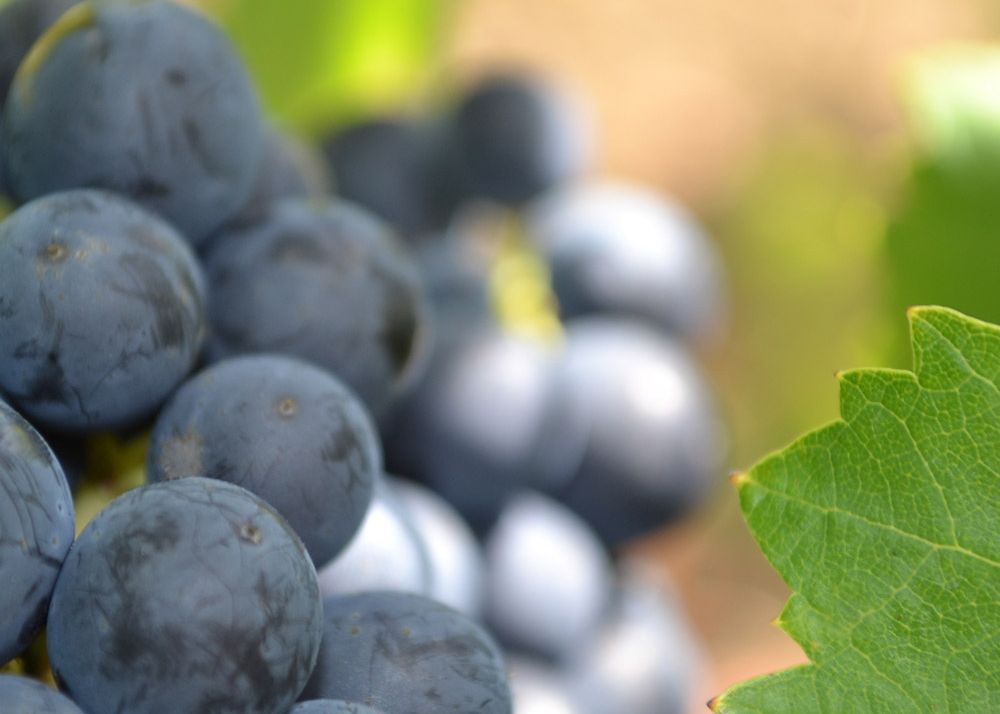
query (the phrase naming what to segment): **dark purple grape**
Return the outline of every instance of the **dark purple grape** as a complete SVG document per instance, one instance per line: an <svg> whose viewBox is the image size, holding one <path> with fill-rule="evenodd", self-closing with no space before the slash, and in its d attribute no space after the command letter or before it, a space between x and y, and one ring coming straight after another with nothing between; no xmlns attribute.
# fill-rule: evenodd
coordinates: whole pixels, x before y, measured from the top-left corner
<svg viewBox="0 0 1000 714"><path fill-rule="evenodd" d="M4 402L0 400L0 582L0 614L0 664L7 662L27 647L44 624L47 608L60 568L73 541L75 530L74 504L63 472L52 452L35 429Z"/></svg>
<svg viewBox="0 0 1000 714"><path fill-rule="evenodd" d="M327 598L324 602L324 629L322 649L314 672L305 691L304 698L328 697L363 702L392 714L440 714L444 712L474 712L478 714L511 714L511 701L501 652L488 634L471 620L444 605L420 596L406 593L369 592L350 596Z"/></svg>
<svg viewBox="0 0 1000 714"><path fill-rule="evenodd" d="M205 282L194 254L174 229L161 219L122 197L104 191L80 190L49 195L24 205L0 224L0 392L40 426L55 430L79 432L133 426L151 414L192 369L205 335Z"/></svg>
<svg viewBox="0 0 1000 714"><path fill-rule="evenodd" d="M200 243L242 207L250 194L261 150L261 116L249 76L226 36L199 12L174 2L152 0L145 2L86 2L65 13L16 76L4 108L3 130L6 144L6 178L13 195L25 201L64 189L103 188L123 194L170 220L191 243Z"/></svg>
<svg viewBox="0 0 1000 714"><path fill-rule="evenodd" d="M361 122L342 129L326 141L325 149L334 177L338 195L363 206L389 223L404 237L412 239L435 233L446 227L459 201L458 190L444 160L448 156L442 149L440 127L401 117L382 117Z"/></svg>
<svg viewBox="0 0 1000 714"><path fill-rule="evenodd" d="M55 690L37 681L21 677L5 675L0 675L0 698L3 714L84 714L81 710L71 701Z"/></svg>
<svg viewBox="0 0 1000 714"><path fill-rule="evenodd" d="M295 359L270 354L232 358L213 365L184 384L158 416L148 455L148 471L150 482L196 475L233 482L257 494L280 512L304 542L316 566L321 567L342 551L357 531L371 502L374 482L382 472L380 448L372 421L358 399L338 380L322 370Z"/></svg>
<svg viewBox="0 0 1000 714"><path fill-rule="evenodd" d="M485 566L482 550L472 531L458 513L445 500L429 489L418 484L400 479L393 479L391 485L411 518L428 555L430 572L428 596L478 620L482 612L485 582Z"/></svg>
<svg viewBox="0 0 1000 714"><path fill-rule="evenodd" d="M698 368L680 344L641 324L605 318L590 318L570 323L559 376L564 412L574 414L583 437L577 464L567 485L559 489L561 500L583 517L606 543L613 546L655 530L699 505L718 481L725 452L724 438L714 399ZM553 449L568 450L555 443Z"/></svg>
<svg viewBox="0 0 1000 714"><path fill-rule="evenodd" d="M388 467L427 484L455 507L476 531L483 532L495 519L506 497L518 489L545 480L554 462L562 458L562 453L549 453L549 432L557 388L554 381L555 355L546 346L492 329L479 329L470 334L454 335L449 344L438 343L424 378L400 402L385 422L384 437Z"/></svg>
<svg viewBox="0 0 1000 714"><path fill-rule="evenodd" d="M57 582L48 617L48 650L53 670L62 688L90 714L159 714L163 712L282 713L297 699L316 662L322 631L322 606L314 567L298 537L269 505L243 488L214 479L186 478L137 488L114 500L86 527L72 548Z"/></svg>
<svg viewBox="0 0 1000 714"><path fill-rule="evenodd" d="M606 714L610 712L627 712L631 714L682 714L691 710L691 701L702 666L699 648L677 603L664 592L663 585L645 573L628 569L622 578L613 607L597 635L576 653L572 661L567 664L564 681L574 700L581 704L580 714Z"/></svg>
<svg viewBox="0 0 1000 714"><path fill-rule="evenodd" d="M584 121L562 95L536 78L509 74L488 77L472 88L459 105L452 118L456 161L472 194L505 204L522 205L579 174L587 163L588 151Z"/></svg>
<svg viewBox="0 0 1000 714"><path fill-rule="evenodd" d="M584 647L597 629L611 600L614 581L612 564L600 540L582 520L558 502L532 492L522 492L509 500L485 543L487 570L486 621L501 641L520 650L553 659L563 659Z"/></svg>
<svg viewBox="0 0 1000 714"><path fill-rule="evenodd" d="M591 313L608 313L646 319L655 326L682 337L705 338L719 332L723 305L720 257L696 220L679 205L643 188L623 183L604 181L569 187L544 200L530 212L527 229L550 265L553 285L564 320Z"/></svg>
<svg viewBox="0 0 1000 714"><path fill-rule="evenodd" d="M214 241L205 261L212 292L210 353L214 359L242 353L267 352L290 354L323 367L345 382L371 407L378 407L394 394L419 350L423 309L416 270L385 224L361 209L340 200L320 204L303 201L286 201L276 205L263 222L247 229L225 232Z"/></svg>

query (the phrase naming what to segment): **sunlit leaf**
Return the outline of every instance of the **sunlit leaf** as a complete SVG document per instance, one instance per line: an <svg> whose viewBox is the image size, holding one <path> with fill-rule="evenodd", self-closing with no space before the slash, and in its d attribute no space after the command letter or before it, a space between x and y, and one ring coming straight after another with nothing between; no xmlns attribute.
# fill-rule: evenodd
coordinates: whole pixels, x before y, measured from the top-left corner
<svg viewBox="0 0 1000 714"><path fill-rule="evenodd" d="M802 646L811 663L736 686L711 704L719 714L926 714L930 712L958 714L1000 711L1000 332L1000 328L942 308L919 308L909 311L915 370L864 369L840 374L841 420L804 437L736 478L742 509L755 540L794 592L777 623Z"/></svg>

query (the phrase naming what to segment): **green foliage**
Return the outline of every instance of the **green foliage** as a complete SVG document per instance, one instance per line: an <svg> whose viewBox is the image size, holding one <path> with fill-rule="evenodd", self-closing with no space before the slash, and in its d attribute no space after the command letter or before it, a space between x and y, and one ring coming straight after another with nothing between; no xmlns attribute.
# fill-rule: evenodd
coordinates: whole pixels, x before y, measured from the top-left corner
<svg viewBox="0 0 1000 714"><path fill-rule="evenodd" d="M893 312L913 304L945 304L991 321L1000 321L1000 289L996 286L1000 271L1000 50L992 48L967 48L935 53L916 63L909 82L908 103L917 138L916 156L902 195L900 206L889 228L886 245L890 275L890 299ZM900 330L896 339L898 355L905 352L905 336Z"/></svg>
<svg viewBox="0 0 1000 714"><path fill-rule="evenodd" d="M267 109L279 120L309 134L323 131L332 123L355 115L406 102L425 93L436 69L434 62L439 55L450 4L448 0L235 0L221 5L218 15L240 50L257 83Z"/></svg>
<svg viewBox="0 0 1000 714"><path fill-rule="evenodd" d="M909 311L915 371L879 369L860 370L839 374L842 419L807 436L735 478L745 519L765 554L794 592L777 623L802 646L812 663L738 685L711 704L721 714L797 714L826 713L879 714L976 713L1000 711L1000 335L1000 328L942 308L920 308Z"/></svg>

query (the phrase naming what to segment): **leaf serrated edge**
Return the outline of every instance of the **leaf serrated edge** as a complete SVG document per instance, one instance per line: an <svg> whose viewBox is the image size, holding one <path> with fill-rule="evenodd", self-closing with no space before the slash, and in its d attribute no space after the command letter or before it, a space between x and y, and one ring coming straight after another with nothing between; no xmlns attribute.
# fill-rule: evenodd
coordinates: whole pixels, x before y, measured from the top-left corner
<svg viewBox="0 0 1000 714"><path fill-rule="evenodd" d="M908 370L897 370L907 372L919 382L918 369L918 356L915 343L916 335L915 328L921 321L932 325L934 316L954 317L997 331L997 325L972 317L951 308L936 305L924 306L909 306L906 311L910 334L910 343L912 359L912 367ZM795 447L800 441L814 433L844 421L840 407L838 407L839 416L827 424L807 432L783 448L776 449L760 459L749 469L732 471L728 478L739 494L755 483L749 473L764 463ZM717 714L725 714L725 700L728 695L749 686L756 685L767 679L801 668L816 667L811 660L807 663L751 678L728 687L723 693L705 702L708 709ZM859 368L839 371L833 376L842 384L849 375L881 368ZM795 639L782 624L780 614L772 623L784 632L794 641ZM784 582L784 577L765 554L767 561Z"/></svg>

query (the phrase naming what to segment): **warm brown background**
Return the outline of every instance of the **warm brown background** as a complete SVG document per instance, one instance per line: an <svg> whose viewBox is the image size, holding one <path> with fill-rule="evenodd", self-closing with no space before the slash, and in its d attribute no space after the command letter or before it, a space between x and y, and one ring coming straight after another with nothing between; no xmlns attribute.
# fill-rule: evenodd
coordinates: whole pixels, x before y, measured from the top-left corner
<svg viewBox="0 0 1000 714"><path fill-rule="evenodd" d="M464 0L450 53L451 67L464 75L501 63L529 67L568 82L585 94L596 113L602 140L601 168L651 182L674 192L703 209L723 203L736 184L742 168L769 138L808 119L832 122L864 141L877 141L897 132L899 119L893 85L901 60L917 50L959 40L991 38L1000 18L1000 6L979 0L649 0Z"/></svg>
<svg viewBox="0 0 1000 714"><path fill-rule="evenodd" d="M869 336L879 331L879 244L882 228L907 157L907 134L899 97L901 70L912 53L962 40L990 40L1000 26L1000 7L976 0L697 0L467 0L461 7L446 70L468 76L498 64L531 68L570 84L592 104L600 137L599 171L646 181L687 201L708 223L727 258L732 294L731 326L725 343L703 355L731 419L731 466L745 466L805 430L836 416L836 389L830 372L880 358ZM802 661L803 655L786 636L771 625L788 593L768 566L740 521L734 491L721 487L717 498L700 514L639 546L636 551L663 564L677 581L708 655L708 673L691 711L705 712L702 702L738 680Z"/></svg>

